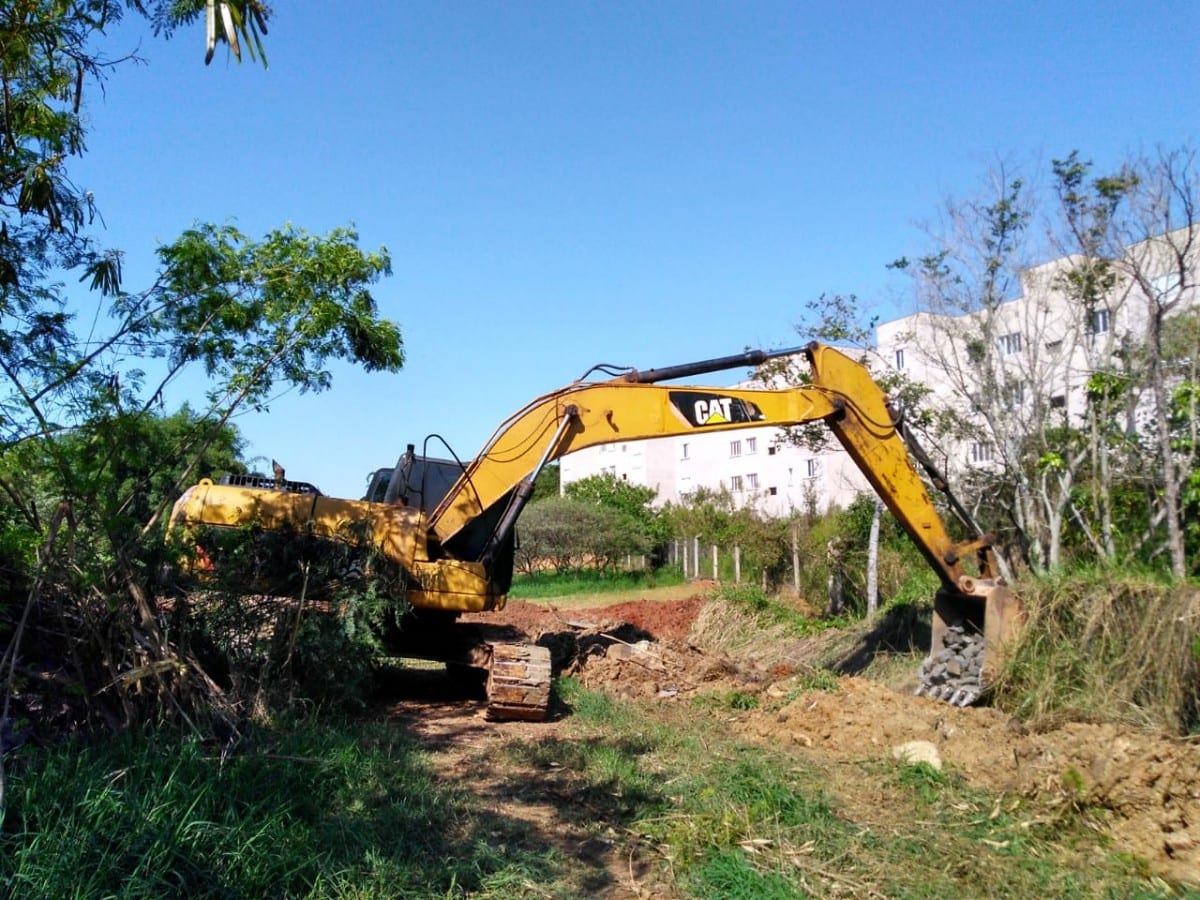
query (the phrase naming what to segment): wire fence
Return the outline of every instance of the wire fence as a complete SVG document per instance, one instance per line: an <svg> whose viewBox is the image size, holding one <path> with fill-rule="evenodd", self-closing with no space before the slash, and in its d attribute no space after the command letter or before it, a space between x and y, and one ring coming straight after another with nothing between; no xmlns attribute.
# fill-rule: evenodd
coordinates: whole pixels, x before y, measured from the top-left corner
<svg viewBox="0 0 1200 900"><path fill-rule="evenodd" d="M704 542L700 536L689 538L675 538L668 547L668 564L676 568L689 580L708 580L727 583L760 583L765 590L768 586L769 572L766 566L751 566L743 554L741 546L737 544L724 546L716 543ZM789 574L793 588L799 593L801 585L800 553L797 543L793 538Z"/></svg>

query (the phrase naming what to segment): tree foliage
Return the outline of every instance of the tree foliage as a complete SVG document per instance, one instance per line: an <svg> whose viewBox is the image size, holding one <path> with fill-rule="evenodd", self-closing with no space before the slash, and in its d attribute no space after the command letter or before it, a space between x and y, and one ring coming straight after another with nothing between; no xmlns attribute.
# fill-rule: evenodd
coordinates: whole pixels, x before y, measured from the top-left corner
<svg viewBox="0 0 1200 900"><path fill-rule="evenodd" d="M516 565L525 573L532 574L548 566L559 572L593 567L602 571L618 565L628 556L648 553L650 545L644 533L631 525L631 520L613 508L592 501L570 497L552 497L531 504L522 515Z"/></svg>
<svg viewBox="0 0 1200 900"><path fill-rule="evenodd" d="M121 281L121 252L100 247L90 230L97 200L70 179L69 164L86 150L86 97L119 64L93 49L106 28L131 9L164 33L210 13L221 15L223 40L265 34L268 9L256 0L127 0L51 0L9 4L0 9L0 83L5 101L0 140L0 571L6 590L0 603L0 632L8 638L2 666L6 689L0 724L9 729L16 683L31 654L60 668L58 678L73 687L62 703L92 722L120 723L169 712L189 719L222 693L201 661L203 638L184 595L160 599L164 514L183 488L201 474L240 470L241 439L229 422L240 409L263 409L283 390L321 391L331 384L330 363L341 360L371 371L395 371L404 363L399 327L379 314L370 286L391 271L387 251L365 252L350 228L315 236L289 224L254 240L228 225L198 224L158 249L159 271L152 285L133 292ZM171 414L164 411L170 386L189 368L203 373L209 386L204 401ZM311 630L296 614L293 644ZM3 808L3 772L0 768L0 814Z"/></svg>
<svg viewBox="0 0 1200 900"><path fill-rule="evenodd" d="M662 547L669 528L652 504L657 492L648 487L633 484L606 473L572 482L562 487L562 497L540 489L530 507L522 514L517 564L521 570L531 574L546 566L562 571L584 567L594 567L603 570L620 564L630 557L641 557Z"/></svg>
<svg viewBox="0 0 1200 900"><path fill-rule="evenodd" d="M768 582L776 585L782 580L790 564L790 539L792 520L768 517L751 504L738 506L728 489L715 490L699 488L677 503L668 505L664 512L675 538L691 543L699 539L703 545L731 549L737 546L746 573L766 573Z"/></svg>
<svg viewBox="0 0 1200 900"><path fill-rule="evenodd" d="M613 511L625 522L628 529L638 535L641 540L651 546L661 544L666 538L668 530L665 521L653 505L658 491L647 486L633 484L608 473L588 477L568 484L562 489L567 497L592 503Z"/></svg>
<svg viewBox="0 0 1200 900"><path fill-rule="evenodd" d="M1046 571L1062 567L1068 553L1112 564L1167 557L1176 576L1186 573L1182 494L1197 460L1175 440L1171 397L1191 376L1178 367L1196 351L1171 347L1167 336L1196 291L1195 274L1200 268L1200 228L1195 217L1200 186L1190 148L1122 162L1113 172L1096 174L1093 165L1074 152L1051 163L1051 192L1037 192L1018 174L1001 167L977 199L951 200L938 227L930 229L931 248L913 262L902 260L896 265L912 275L919 309L913 338L936 376L943 437L949 445L984 447L991 464L963 466L961 455L954 458L957 479L984 528L997 534L1033 570Z"/></svg>

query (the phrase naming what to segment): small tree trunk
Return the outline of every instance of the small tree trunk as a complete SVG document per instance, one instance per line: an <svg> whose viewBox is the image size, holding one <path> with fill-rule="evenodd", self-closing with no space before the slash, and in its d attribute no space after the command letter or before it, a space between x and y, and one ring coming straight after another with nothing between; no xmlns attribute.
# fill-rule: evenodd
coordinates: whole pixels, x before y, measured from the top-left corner
<svg viewBox="0 0 1200 900"><path fill-rule="evenodd" d="M1162 321L1164 317L1161 311L1152 316L1152 331L1150 337L1151 357L1149 361L1155 416L1156 434L1158 441L1161 466L1161 484L1163 492L1163 507L1168 536L1168 547L1173 575L1180 580L1187 576L1186 557L1180 511L1180 482L1170 430L1168 391L1162 365Z"/></svg>
<svg viewBox="0 0 1200 900"><path fill-rule="evenodd" d="M797 527L794 523L791 530L791 540L792 562L794 588L798 596L800 592L800 574Z"/></svg>
<svg viewBox="0 0 1200 900"><path fill-rule="evenodd" d="M831 540L827 545L827 562L829 569L827 588L827 608L826 615L832 617L841 615L845 608L844 573L840 550L837 546L835 541Z"/></svg>
<svg viewBox="0 0 1200 900"><path fill-rule="evenodd" d="M827 616L834 617L840 615L844 610L845 603L844 592L844 577L839 565L830 570L827 587L828 603Z"/></svg>
<svg viewBox="0 0 1200 900"><path fill-rule="evenodd" d="M869 536L866 589L867 593L867 617L873 616L877 611L878 605L878 571L879 537L883 505L880 499L876 496Z"/></svg>

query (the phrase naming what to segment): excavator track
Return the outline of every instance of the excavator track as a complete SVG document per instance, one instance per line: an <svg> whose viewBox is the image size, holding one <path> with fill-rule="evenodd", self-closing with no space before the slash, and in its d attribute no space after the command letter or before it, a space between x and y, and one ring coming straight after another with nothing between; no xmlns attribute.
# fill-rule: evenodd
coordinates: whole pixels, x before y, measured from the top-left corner
<svg viewBox="0 0 1200 900"><path fill-rule="evenodd" d="M547 648L532 644L496 643L490 645L491 655L487 683L487 717L494 720L513 720L542 721L546 718L549 704L552 675L551 653Z"/></svg>

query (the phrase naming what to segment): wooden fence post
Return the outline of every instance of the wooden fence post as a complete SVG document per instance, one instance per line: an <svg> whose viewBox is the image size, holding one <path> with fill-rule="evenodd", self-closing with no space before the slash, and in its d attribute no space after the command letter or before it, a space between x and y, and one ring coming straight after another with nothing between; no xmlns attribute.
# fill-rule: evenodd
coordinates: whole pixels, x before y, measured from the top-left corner
<svg viewBox="0 0 1200 900"><path fill-rule="evenodd" d="M791 538L792 560L794 588L798 596L800 592L800 582L799 559L798 544L797 525L793 523L791 531Z"/></svg>

